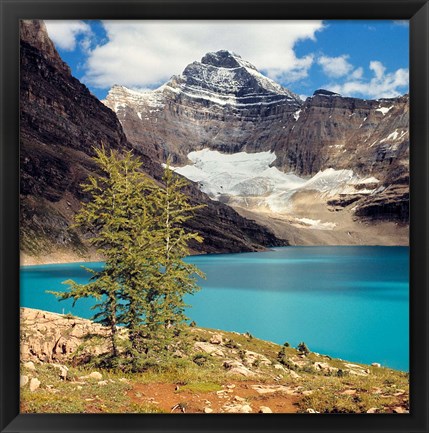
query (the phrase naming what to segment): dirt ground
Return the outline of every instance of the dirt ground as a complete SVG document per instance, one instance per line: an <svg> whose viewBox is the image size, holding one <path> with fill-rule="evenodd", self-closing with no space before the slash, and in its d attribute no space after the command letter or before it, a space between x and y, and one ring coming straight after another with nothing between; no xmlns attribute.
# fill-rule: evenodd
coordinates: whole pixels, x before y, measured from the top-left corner
<svg viewBox="0 0 429 433"><path fill-rule="evenodd" d="M143 404L154 405L166 412L177 413L204 413L206 408L207 413L223 413L227 412L228 407L248 405L252 408L252 413L258 413L261 406L269 407L273 413L296 413L298 409L297 402L301 396L289 395L280 392L261 395L252 386L257 386L259 382L251 381L232 381L220 391L202 392L195 392L187 390L181 390L181 387L173 384L158 383L150 384L137 384L128 392L128 396L137 404Z"/></svg>

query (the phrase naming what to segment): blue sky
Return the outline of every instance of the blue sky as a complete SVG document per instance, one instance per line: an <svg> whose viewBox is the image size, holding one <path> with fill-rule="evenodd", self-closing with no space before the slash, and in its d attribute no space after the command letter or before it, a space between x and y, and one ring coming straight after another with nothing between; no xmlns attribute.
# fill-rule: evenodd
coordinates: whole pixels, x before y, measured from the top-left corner
<svg viewBox="0 0 429 433"><path fill-rule="evenodd" d="M315 89L324 88L349 96L371 99L397 96L408 92L409 44L409 27L406 21L360 21L196 21L46 21L48 32L62 57L71 67L73 75L86 84L98 98L103 99L112 85L117 84L138 90L155 88L167 81L173 75L180 74L186 65L201 58L206 52L227 49L233 51L252 63L263 73L303 97L310 96Z"/></svg>

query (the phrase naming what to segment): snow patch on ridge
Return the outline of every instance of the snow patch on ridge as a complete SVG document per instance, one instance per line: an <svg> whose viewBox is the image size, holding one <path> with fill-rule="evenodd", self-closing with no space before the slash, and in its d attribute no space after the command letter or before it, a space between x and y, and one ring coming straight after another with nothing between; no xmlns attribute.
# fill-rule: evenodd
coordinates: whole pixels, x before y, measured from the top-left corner
<svg viewBox="0 0 429 433"><path fill-rule="evenodd" d="M379 111L380 112L384 115L388 113L393 107L394 106L389 106L391 107L381 107L375 110L375 111Z"/></svg>
<svg viewBox="0 0 429 433"><path fill-rule="evenodd" d="M302 223L303 223L311 228L322 230L332 230L336 227L336 223L326 222L321 222L321 220L316 220L308 218L296 218L296 220Z"/></svg>

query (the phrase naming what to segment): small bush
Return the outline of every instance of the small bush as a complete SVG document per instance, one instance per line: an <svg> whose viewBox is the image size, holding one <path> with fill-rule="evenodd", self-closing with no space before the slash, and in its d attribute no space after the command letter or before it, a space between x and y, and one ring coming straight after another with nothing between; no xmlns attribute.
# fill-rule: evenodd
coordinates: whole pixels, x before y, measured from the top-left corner
<svg viewBox="0 0 429 433"><path fill-rule="evenodd" d="M306 355L310 353L310 351L306 344L304 342L300 342L297 347L297 350L303 354L305 354Z"/></svg>
<svg viewBox="0 0 429 433"><path fill-rule="evenodd" d="M288 342L286 342L282 345L285 347L290 347L290 343Z"/></svg>
<svg viewBox="0 0 429 433"><path fill-rule="evenodd" d="M208 360L209 359L207 354L203 353L197 353L193 358L193 362L199 366L202 366L206 364Z"/></svg>
<svg viewBox="0 0 429 433"><path fill-rule="evenodd" d="M316 374L316 371L314 367L310 364L309 364L302 367L301 371L307 373L312 374Z"/></svg>
<svg viewBox="0 0 429 433"><path fill-rule="evenodd" d="M277 355L277 359L279 363L283 364L288 360L285 348L286 347L282 347L278 353Z"/></svg>
<svg viewBox="0 0 429 433"><path fill-rule="evenodd" d="M230 339L229 340L225 342L224 346L231 349L239 349L239 346L234 340Z"/></svg>
<svg viewBox="0 0 429 433"><path fill-rule="evenodd" d="M241 360L244 361L246 360L246 351L241 349L238 352L238 354Z"/></svg>
<svg viewBox="0 0 429 433"><path fill-rule="evenodd" d="M189 325L191 327L196 327L197 325L195 321L191 321Z"/></svg>

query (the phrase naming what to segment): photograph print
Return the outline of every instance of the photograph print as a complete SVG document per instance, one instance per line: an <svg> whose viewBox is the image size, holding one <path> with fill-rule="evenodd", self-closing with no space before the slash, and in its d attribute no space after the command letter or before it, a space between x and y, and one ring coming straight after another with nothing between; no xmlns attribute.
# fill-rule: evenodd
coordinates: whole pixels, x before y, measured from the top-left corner
<svg viewBox="0 0 429 433"><path fill-rule="evenodd" d="M170 21L20 20L20 413L285 414L409 414L409 22L391 20L281 21Z"/></svg>

